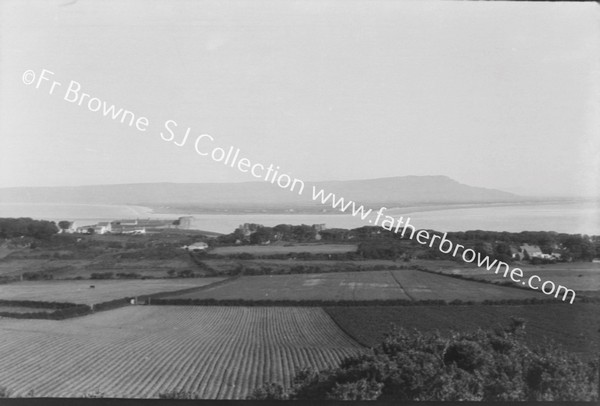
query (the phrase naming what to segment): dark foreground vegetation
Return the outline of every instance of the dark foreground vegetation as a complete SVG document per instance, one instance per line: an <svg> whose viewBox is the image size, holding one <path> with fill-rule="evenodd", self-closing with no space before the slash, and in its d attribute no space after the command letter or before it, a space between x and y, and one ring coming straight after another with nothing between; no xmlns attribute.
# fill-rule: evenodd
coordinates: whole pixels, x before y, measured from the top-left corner
<svg viewBox="0 0 600 406"><path fill-rule="evenodd" d="M298 373L289 389L277 384L267 384L255 390L250 399L263 400L326 400L437 401L588 401L598 400L598 361L585 362L555 346L529 347L523 339L524 333L523 320L513 319L511 325L505 329L483 330L467 333L455 333L450 337L444 337L437 333L423 333L416 331L396 330L391 333L372 351L345 359L339 367L321 371L305 369Z"/></svg>
<svg viewBox="0 0 600 406"><path fill-rule="evenodd" d="M598 317L600 310L600 303L580 303L570 304L553 301L553 303L518 305L482 305L448 306L431 305L415 306L354 306L350 307L334 306L323 308L344 332L363 345L370 348L379 345L394 324L409 329L416 329L424 333L432 333L438 330L442 335L449 336L452 331L471 331L478 328L493 329L506 324L513 318L523 319L527 326L524 341L530 345L545 345L546 341L551 340L559 344L566 350L586 360L595 360L600 352L600 321Z"/></svg>

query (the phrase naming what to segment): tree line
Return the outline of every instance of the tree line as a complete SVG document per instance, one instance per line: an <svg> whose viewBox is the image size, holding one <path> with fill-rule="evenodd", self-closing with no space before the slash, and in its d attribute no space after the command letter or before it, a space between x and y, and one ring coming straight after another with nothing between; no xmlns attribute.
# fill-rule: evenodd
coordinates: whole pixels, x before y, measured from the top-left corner
<svg viewBox="0 0 600 406"><path fill-rule="evenodd" d="M34 220L30 218L0 218L0 237L5 239L19 237L30 237L43 240L48 239L59 231L55 222L43 220Z"/></svg>
<svg viewBox="0 0 600 406"><path fill-rule="evenodd" d="M442 253L438 248L440 239L431 247L427 247L410 238L410 229L402 237L402 229L397 233L374 226L367 226L351 229L342 229L338 228L319 230L313 226L303 225L294 226L281 224L273 227L251 224L245 230L238 228L232 233L218 237L212 245L227 245L238 244L259 245L279 241L293 243L317 242L328 243L352 242L360 245L357 253L342 254L343 258L352 260L361 258L398 260L417 257L424 259L453 259L452 255ZM522 245L527 244L537 246L543 254L559 253L563 261L589 261L600 256L600 236L592 236L544 231L500 232L494 231L472 230L457 232L448 232L446 238L457 244L463 245L465 249L472 249L492 258L509 263L513 260L513 254L518 252L526 260L532 260L532 252L527 252L521 249ZM441 237L444 233L433 230L427 230L430 235L437 235ZM454 257L460 257L461 251Z"/></svg>

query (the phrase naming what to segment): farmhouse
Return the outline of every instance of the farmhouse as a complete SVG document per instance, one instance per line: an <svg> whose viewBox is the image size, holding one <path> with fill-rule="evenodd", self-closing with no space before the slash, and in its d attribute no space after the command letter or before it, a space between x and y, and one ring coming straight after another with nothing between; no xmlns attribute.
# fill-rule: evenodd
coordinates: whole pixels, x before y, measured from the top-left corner
<svg viewBox="0 0 600 406"><path fill-rule="evenodd" d="M90 233L90 229L95 231L95 225L87 225L83 226L77 227L75 232L77 233L84 234L88 234Z"/></svg>
<svg viewBox="0 0 600 406"><path fill-rule="evenodd" d="M547 260L560 260L561 258L561 254L557 253L547 254L539 252L536 252L531 255L532 258L537 258Z"/></svg>
<svg viewBox="0 0 600 406"><path fill-rule="evenodd" d="M183 247L189 251L197 252L206 250L208 247L208 245L204 242L197 242L190 245Z"/></svg>
<svg viewBox="0 0 600 406"><path fill-rule="evenodd" d="M103 234L111 232L112 228L111 226L111 222L99 222L94 228L95 233L99 234Z"/></svg>
<svg viewBox="0 0 600 406"><path fill-rule="evenodd" d="M126 226L122 226L117 229L119 233L124 234L132 234L136 235L141 234L146 234L146 229L143 227L124 225Z"/></svg>

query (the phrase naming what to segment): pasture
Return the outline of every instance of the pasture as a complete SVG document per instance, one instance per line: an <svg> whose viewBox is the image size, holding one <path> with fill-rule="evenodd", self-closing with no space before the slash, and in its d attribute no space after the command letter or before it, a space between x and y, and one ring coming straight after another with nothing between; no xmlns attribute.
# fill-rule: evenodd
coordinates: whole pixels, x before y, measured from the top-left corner
<svg viewBox="0 0 600 406"><path fill-rule="evenodd" d="M558 303L537 305L481 305L459 306L417 306L405 307L401 306L335 307L324 308L328 314L350 335L358 341L368 346L374 346L381 342L385 334L390 331L391 324L408 329L415 328L423 332L438 330L446 335L451 331L471 331L480 328L484 329L508 326L511 316L526 319L526 340L529 344L543 346L548 338L561 345L567 350L578 354L587 359L597 359L597 354L600 349L600 321L598 317L600 310L600 304L582 303L569 304Z"/></svg>
<svg viewBox="0 0 600 406"><path fill-rule="evenodd" d="M256 300L348 300L352 301L371 300L442 300L451 301L457 299L465 301L470 300L475 301L513 299L542 298L546 296L532 290L517 289L451 278L446 276L411 270L390 271L341 272L335 273L250 276L244 276L231 282L199 291L166 296L165 299L175 298L180 299L207 299L228 300L233 299Z"/></svg>
<svg viewBox="0 0 600 406"><path fill-rule="evenodd" d="M362 261L314 259L309 260L293 259L249 259L239 260L223 256L223 257L204 259L201 261L217 272L226 273L230 272L240 266L245 267L245 273L255 272L255 274L283 274L306 273L318 273L358 271L376 268L384 269L389 268L397 268L398 264L388 260L366 260Z"/></svg>
<svg viewBox="0 0 600 406"><path fill-rule="evenodd" d="M126 280L80 280L58 281L39 281L19 282L0 285L0 299L7 300L29 300L54 302L66 302L89 305L124 298L157 293L173 291L208 285L220 281L226 278L190 278L188 279Z"/></svg>
<svg viewBox="0 0 600 406"><path fill-rule="evenodd" d="M32 307L10 306L4 306L0 305L0 312L19 313L20 313L43 312L48 313L55 311L55 309L45 308Z"/></svg>
<svg viewBox="0 0 600 406"><path fill-rule="evenodd" d="M551 281L558 285L562 285L577 291L600 291L600 263L584 262L576 263L562 263L534 266L528 264L518 265L513 265L523 270L524 278L528 278L532 275L537 275L543 279ZM440 269L440 271L447 273L464 275L469 277L489 281L510 281L510 278L505 278L500 274L495 274L494 270L488 271L485 269L469 267L459 268L452 268Z"/></svg>
<svg viewBox="0 0 600 406"><path fill-rule="evenodd" d="M409 298L398 285L389 272L342 272L338 273L245 276L228 283L212 288L208 288L203 292L192 292L163 297L167 299L173 298L182 299L211 299L280 300L359 300L386 299L400 299L409 300Z"/></svg>
<svg viewBox="0 0 600 406"><path fill-rule="evenodd" d="M310 366L320 369L337 364L345 357L362 351L362 347L340 330L328 315L320 308L234 307L180 307L132 306L81 318L60 321L0 319L0 356L2 363L0 370L0 385L13 390L13 396L23 396L32 389L36 397L79 397L98 391L106 397L125 397L152 398L162 392L179 390L195 392L204 399L243 399L264 382L278 382L288 387L299 368Z"/></svg>
<svg viewBox="0 0 600 406"><path fill-rule="evenodd" d="M339 254L357 251L357 245L351 244L312 244L308 243L302 244L255 245L247 245L229 246L217 247L209 251L213 254L220 255L231 255L245 253L257 256L262 256L295 253L302 253L307 252L313 254Z"/></svg>
<svg viewBox="0 0 600 406"><path fill-rule="evenodd" d="M480 302L486 300L522 299L533 298L548 298L552 296L546 296L536 291L528 289L519 289L494 285L472 281L457 279L431 273L413 270L400 270L396 271L391 271L398 283L412 300L442 300L449 301L456 300Z"/></svg>
<svg viewBox="0 0 600 406"><path fill-rule="evenodd" d="M106 272L121 273L136 273L142 276L157 277L166 277L169 270L182 271L188 269L192 270L196 273L202 273L186 254L172 259L127 259L117 258L108 254L104 254L92 259L16 258L8 258L0 259L0 276L13 277L19 277L26 272L42 272L50 274L56 279L90 278L92 273Z"/></svg>

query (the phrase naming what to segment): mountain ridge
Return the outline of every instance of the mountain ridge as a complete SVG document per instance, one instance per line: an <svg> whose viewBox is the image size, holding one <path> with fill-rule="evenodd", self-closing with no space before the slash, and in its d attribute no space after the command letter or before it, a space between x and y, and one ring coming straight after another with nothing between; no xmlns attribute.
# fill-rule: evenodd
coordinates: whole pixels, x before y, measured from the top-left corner
<svg viewBox="0 0 600 406"><path fill-rule="evenodd" d="M97 204L160 205L187 205L191 204L208 207L226 205L239 207L243 206L316 205L321 202L312 201L314 187L316 191L323 189L326 195L332 193L347 200L353 200L360 204L379 204L494 203L519 201L522 197L518 195L491 188L485 188L466 185L444 175L421 176L410 175L359 180L305 182L302 195L298 194L299 187L294 191L286 190L268 182L208 183L184 183L166 182L71 186L25 187L0 188L0 203L34 203Z"/></svg>

